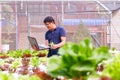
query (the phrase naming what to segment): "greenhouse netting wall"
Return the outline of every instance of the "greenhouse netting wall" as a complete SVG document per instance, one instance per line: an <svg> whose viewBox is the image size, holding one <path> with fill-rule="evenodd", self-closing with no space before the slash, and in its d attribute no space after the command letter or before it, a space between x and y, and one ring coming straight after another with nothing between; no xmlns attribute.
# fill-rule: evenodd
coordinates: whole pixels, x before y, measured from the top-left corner
<svg viewBox="0 0 120 80"><path fill-rule="evenodd" d="M79 42L85 38L87 37L91 39L95 45L96 46L101 46L105 45L111 47L111 24L110 26L111 18L111 13L109 13L104 6L100 5L102 4L96 1L71 1L67 0L69 1L16 1L8 2L10 1L0 3L1 9L0 13L1 19L1 27L0 29L2 30L1 35L2 36L1 40L2 44L9 44L10 48L10 50L31 48L30 47L30 46L27 36L32 36L36 38L39 44L44 44L45 42L44 36L47 29L43 23L44 18L47 16L53 16L57 25L65 28L65 29L67 33L67 41L75 42Z"/></svg>

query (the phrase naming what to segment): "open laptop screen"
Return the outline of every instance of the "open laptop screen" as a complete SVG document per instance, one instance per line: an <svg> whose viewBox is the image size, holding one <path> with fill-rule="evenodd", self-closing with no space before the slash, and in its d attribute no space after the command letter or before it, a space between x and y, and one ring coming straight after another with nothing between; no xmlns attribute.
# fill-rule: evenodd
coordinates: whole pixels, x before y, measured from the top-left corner
<svg viewBox="0 0 120 80"><path fill-rule="evenodd" d="M51 47L44 45L38 45L36 38L28 36L28 39L30 43L32 48L35 50L42 50L49 49Z"/></svg>
<svg viewBox="0 0 120 80"><path fill-rule="evenodd" d="M39 50L39 46L36 39L33 37L28 36L28 39L33 49L33 45L34 46Z"/></svg>

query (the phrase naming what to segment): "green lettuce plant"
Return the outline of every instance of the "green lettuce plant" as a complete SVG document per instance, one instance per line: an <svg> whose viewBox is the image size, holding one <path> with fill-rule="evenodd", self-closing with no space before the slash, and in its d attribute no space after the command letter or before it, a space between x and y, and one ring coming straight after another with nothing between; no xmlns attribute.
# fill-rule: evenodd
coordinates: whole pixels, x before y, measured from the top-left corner
<svg viewBox="0 0 120 80"><path fill-rule="evenodd" d="M67 78L68 79L75 78L73 79L79 80L81 76L84 80L86 80L88 76L89 75L94 74L96 72L96 68L99 63L103 60L105 60L111 58L111 53L110 55L108 47L101 47L97 48L93 47L89 39L85 39L85 40L78 44L68 42L65 46L61 48L59 52L61 56L54 56L49 58L47 68L48 74L54 77L63 76Z"/></svg>
<svg viewBox="0 0 120 80"><path fill-rule="evenodd" d="M110 78L112 78L112 80L120 80L120 74L119 76L120 70L120 54L116 54L114 57L106 61L103 61L102 64L104 65L104 69L102 73L102 76L106 76Z"/></svg>
<svg viewBox="0 0 120 80"><path fill-rule="evenodd" d="M30 77L29 75L18 75L16 74L16 76L13 75L12 73L11 74L5 74L5 73L0 72L0 80L41 80L38 76L32 75ZM18 76L18 77L17 77Z"/></svg>

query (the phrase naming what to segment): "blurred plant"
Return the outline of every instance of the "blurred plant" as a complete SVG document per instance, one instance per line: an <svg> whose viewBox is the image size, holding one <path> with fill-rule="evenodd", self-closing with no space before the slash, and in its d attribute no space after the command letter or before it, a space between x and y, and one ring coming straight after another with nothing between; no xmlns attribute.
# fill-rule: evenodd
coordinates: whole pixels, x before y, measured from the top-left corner
<svg viewBox="0 0 120 80"><path fill-rule="evenodd" d="M18 58L22 56L24 51L25 50L21 50L20 49L16 50L12 50L7 53L7 54L9 57Z"/></svg>
<svg viewBox="0 0 120 80"><path fill-rule="evenodd" d="M70 78L74 78L76 80L82 80L80 79L82 76L83 80L87 80L86 79L88 76L89 75L96 73L96 69L99 63L103 60L105 60L111 58L111 53L110 55L108 47L104 47L94 48L91 44L90 40L89 39L85 39L85 40L78 44L72 43L68 43L60 49L59 54L60 52L61 56L56 56L50 57L48 61L47 70L50 75L54 77L63 76L69 79Z"/></svg>
<svg viewBox="0 0 120 80"><path fill-rule="evenodd" d="M30 76L26 75L24 76L20 76L18 80L42 80L37 76L34 75Z"/></svg>
<svg viewBox="0 0 120 80"><path fill-rule="evenodd" d="M93 40L86 26L83 26L85 25L81 22L78 27L78 28L74 34L72 38L72 42L77 43L79 43L85 39L88 38L91 40L91 41L93 45Z"/></svg>
<svg viewBox="0 0 120 80"><path fill-rule="evenodd" d="M103 61L102 63L104 67L104 69L102 73L102 76L106 76L110 78L112 78L112 80L116 79L114 80L120 80L120 74L119 76L120 70L120 54L116 54L114 57L106 61Z"/></svg>
<svg viewBox="0 0 120 80"><path fill-rule="evenodd" d="M18 68L18 67L20 64L22 60L20 59L22 58L17 58L17 60L16 58L12 64L11 64L10 68L14 69Z"/></svg>
<svg viewBox="0 0 120 80"><path fill-rule="evenodd" d="M41 62L40 63L39 57L32 57L30 61L30 64L34 66L35 67L39 66Z"/></svg>
<svg viewBox="0 0 120 80"><path fill-rule="evenodd" d="M9 55L7 56L15 58L24 57L22 56L27 57L36 57L37 55L37 58L39 54L43 54L47 55L48 54L48 50L34 51L32 51L28 49L23 50L19 49L17 50L12 50L6 53L8 54L5 55ZM43 57L45 57L44 55Z"/></svg>
<svg viewBox="0 0 120 80"><path fill-rule="evenodd" d="M32 75L31 76L27 75L21 75L15 74L17 75L10 73L12 74L7 74L0 72L0 80L41 80L38 76Z"/></svg>

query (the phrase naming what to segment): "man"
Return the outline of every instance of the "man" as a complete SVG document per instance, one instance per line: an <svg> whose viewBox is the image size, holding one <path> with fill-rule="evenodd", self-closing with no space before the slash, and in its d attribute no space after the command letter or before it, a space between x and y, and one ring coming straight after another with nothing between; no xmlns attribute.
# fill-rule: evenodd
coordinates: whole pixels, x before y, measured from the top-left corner
<svg viewBox="0 0 120 80"><path fill-rule="evenodd" d="M58 51L60 47L61 47L65 44L66 40L66 34L65 30L61 27L55 25L55 21L54 21L53 17L49 16L45 18L44 21L45 26L49 29L48 30L45 35L46 45L51 45L51 47L49 50L48 57L52 56L53 55L58 55ZM50 44L52 43L53 45Z"/></svg>

